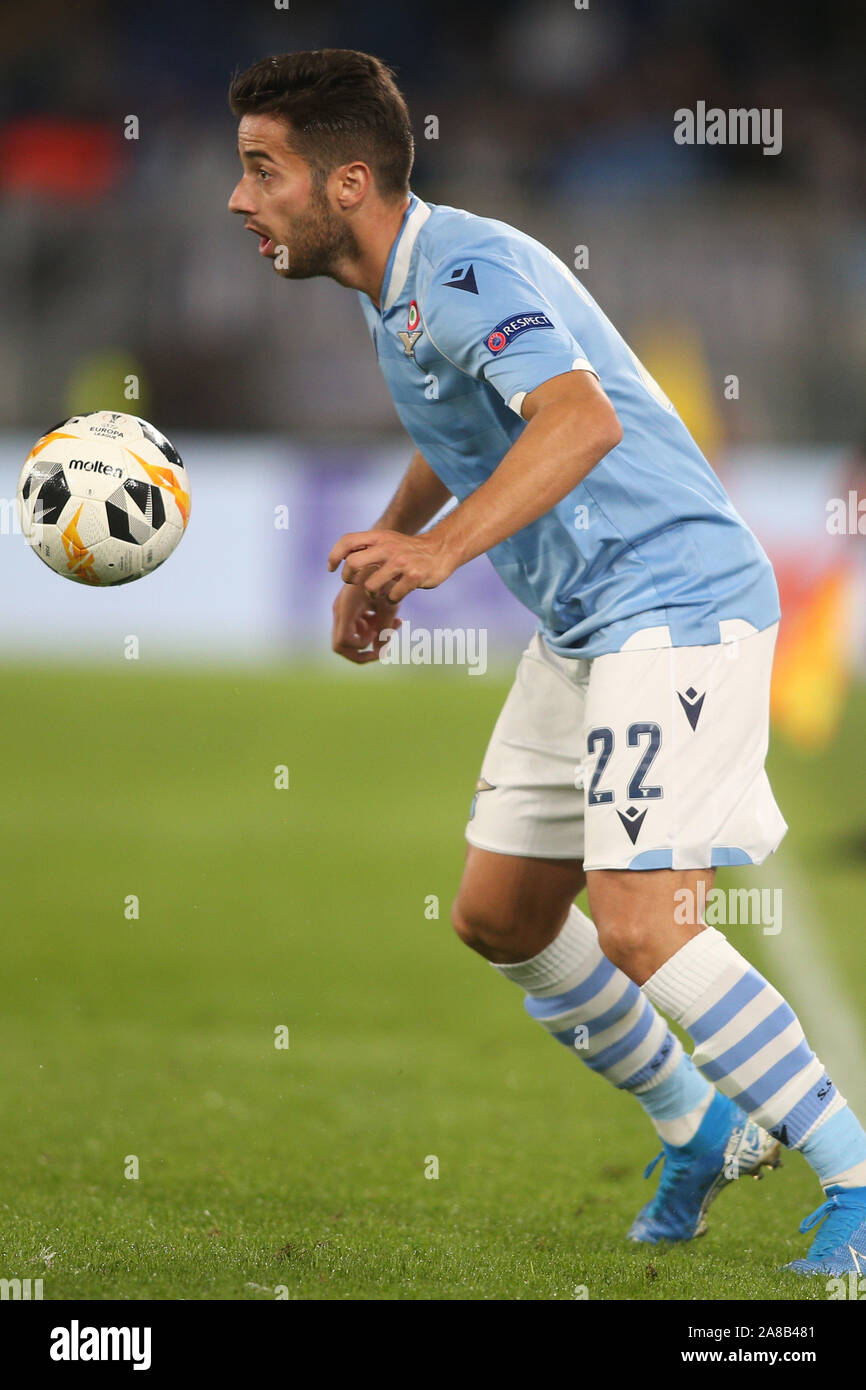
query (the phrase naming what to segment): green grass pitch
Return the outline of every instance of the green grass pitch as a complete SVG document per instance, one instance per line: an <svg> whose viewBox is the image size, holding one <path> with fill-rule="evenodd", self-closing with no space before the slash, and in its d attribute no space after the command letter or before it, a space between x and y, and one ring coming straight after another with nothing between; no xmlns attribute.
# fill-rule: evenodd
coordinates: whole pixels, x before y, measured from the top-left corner
<svg viewBox="0 0 866 1390"><path fill-rule="evenodd" d="M439 671L303 670L155 672L133 662L119 671L4 667L0 696L5 742L0 863L4 910L0 1277L42 1279L45 1299L548 1299L643 1299L826 1298L822 1280L807 1285L777 1269L807 1247L796 1226L821 1195L798 1155L760 1183L745 1179L713 1206L706 1238L667 1250L628 1246L623 1232L654 1186L641 1176L658 1143L638 1105L580 1066L524 1015L520 994L456 941L447 918L463 861L463 826L481 754L508 681ZM777 747L771 770L792 829L786 846L815 890L829 954L855 1007L866 961L861 923L866 875L857 747L864 744L866 697L857 694L836 748L814 757ZM736 939L760 966L767 946L756 931ZM289 789L274 787L279 764L289 767ZM274 1047L277 1028L288 1028L288 1048Z"/></svg>

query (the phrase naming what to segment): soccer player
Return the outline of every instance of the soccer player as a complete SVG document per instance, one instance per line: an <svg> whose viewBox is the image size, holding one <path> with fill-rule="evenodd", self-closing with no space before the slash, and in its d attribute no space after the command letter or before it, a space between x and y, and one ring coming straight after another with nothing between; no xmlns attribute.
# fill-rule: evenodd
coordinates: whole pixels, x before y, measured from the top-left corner
<svg viewBox="0 0 866 1390"><path fill-rule="evenodd" d="M538 619L483 761L466 833L469 850L452 920L461 939L525 992L528 1014L597 1073L636 1098L660 1134L664 1166L658 1190L628 1232L633 1241L686 1240L703 1232L708 1204L732 1177L775 1163L779 1143L801 1151L824 1187L825 1200L801 1230L826 1220L796 1271L843 1274L866 1247L866 1134L812 1051L791 1008L778 992L698 910L717 866L762 863L787 830L767 780L768 694L780 605L772 568L672 406L587 291L546 247L505 223L425 202L409 189L413 145L408 112L390 69L374 57L346 49L268 57L235 78L231 88L243 173L228 205L260 239L259 251L286 280L324 275L357 292L385 380L416 450L394 497L372 528L342 536L328 557L345 582L334 606L333 649L358 665L377 660L407 593L440 585L460 566L485 552L508 587ZM695 1044L689 1058L663 1016L680 1023ZM585 882L592 921L574 904ZM419 535L453 495L459 505Z"/></svg>

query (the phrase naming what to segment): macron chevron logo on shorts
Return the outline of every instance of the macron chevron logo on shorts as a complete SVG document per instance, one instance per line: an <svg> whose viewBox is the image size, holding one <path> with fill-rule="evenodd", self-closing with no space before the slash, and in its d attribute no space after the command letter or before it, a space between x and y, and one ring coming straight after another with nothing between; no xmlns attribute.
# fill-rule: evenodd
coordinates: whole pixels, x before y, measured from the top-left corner
<svg viewBox="0 0 866 1390"><path fill-rule="evenodd" d="M691 727L694 732L700 715L706 692L699 695L693 686L689 686L684 694L677 691L678 697Z"/></svg>
<svg viewBox="0 0 866 1390"><path fill-rule="evenodd" d="M635 845L647 812L646 808L639 814L635 807L629 806L625 814L617 810L617 814L633 845Z"/></svg>
<svg viewBox="0 0 866 1390"><path fill-rule="evenodd" d="M500 322L486 337L485 344L492 353L499 354L518 336L532 328L554 328L552 321L542 312L515 315Z"/></svg>

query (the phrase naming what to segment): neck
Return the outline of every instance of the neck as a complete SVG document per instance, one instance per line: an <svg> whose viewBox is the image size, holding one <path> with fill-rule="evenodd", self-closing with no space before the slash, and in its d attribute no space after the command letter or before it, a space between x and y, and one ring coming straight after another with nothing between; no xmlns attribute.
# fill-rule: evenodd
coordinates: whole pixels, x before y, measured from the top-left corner
<svg viewBox="0 0 866 1390"><path fill-rule="evenodd" d="M386 266L410 201L407 196L396 205L388 205L387 210L380 213L368 229L355 228L359 252L355 258L338 260L331 273L332 278L344 287L356 289L366 294L379 309Z"/></svg>

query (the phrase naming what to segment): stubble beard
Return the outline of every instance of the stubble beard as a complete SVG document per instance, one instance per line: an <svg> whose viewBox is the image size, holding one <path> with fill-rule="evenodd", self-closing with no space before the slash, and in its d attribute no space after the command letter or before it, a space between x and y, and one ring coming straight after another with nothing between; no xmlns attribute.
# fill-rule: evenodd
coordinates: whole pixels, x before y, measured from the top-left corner
<svg viewBox="0 0 866 1390"><path fill-rule="evenodd" d="M309 208L306 213L294 222L288 247L288 266L276 269L281 278L302 279L324 276L333 276L338 265L359 260L360 252L354 231L334 213L329 204L323 186L314 181Z"/></svg>

